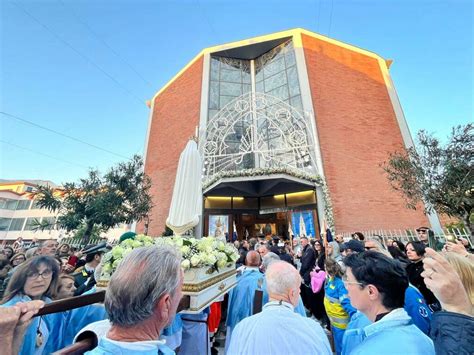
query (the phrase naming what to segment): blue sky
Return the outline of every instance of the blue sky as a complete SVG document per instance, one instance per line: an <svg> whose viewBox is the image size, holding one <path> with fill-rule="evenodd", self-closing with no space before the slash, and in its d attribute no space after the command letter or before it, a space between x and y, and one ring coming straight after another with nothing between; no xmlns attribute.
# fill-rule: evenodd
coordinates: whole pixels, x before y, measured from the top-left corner
<svg viewBox="0 0 474 355"><path fill-rule="evenodd" d="M0 6L0 110L98 146L120 155L113 155L0 114L0 178L17 179L47 179L59 183L76 180L86 175L88 166L104 171L117 162L136 153L143 153L149 111L144 103L202 49L210 46L293 28L300 27L367 49L394 61L391 73L412 134L424 128L441 137L447 136L452 126L473 121L472 1L384 0L241 1L205 0L178 1L138 0L3 0Z"/></svg>

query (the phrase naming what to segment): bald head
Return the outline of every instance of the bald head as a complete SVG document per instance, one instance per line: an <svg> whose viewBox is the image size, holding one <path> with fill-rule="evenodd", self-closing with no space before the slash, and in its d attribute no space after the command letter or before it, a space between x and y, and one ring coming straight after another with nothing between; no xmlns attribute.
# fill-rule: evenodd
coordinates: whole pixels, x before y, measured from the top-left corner
<svg viewBox="0 0 474 355"><path fill-rule="evenodd" d="M246 266L253 267L257 267L260 265L260 261L261 261L259 253L256 251L249 251L246 256Z"/></svg>
<svg viewBox="0 0 474 355"><path fill-rule="evenodd" d="M299 300L299 293L301 281L301 277L295 267L284 261L276 261L271 263L266 271L265 275L267 283L267 290L271 299L278 300L283 300L292 303L295 307Z"/></svg>

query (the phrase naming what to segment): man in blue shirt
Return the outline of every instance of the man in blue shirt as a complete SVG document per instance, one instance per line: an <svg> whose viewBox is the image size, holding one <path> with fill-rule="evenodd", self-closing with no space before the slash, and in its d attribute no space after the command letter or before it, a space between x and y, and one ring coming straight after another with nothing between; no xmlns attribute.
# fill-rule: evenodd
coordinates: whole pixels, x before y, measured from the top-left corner
<svg viewBox="0 0 474 355"><path fill-rule="evenodd" d="M285 261L274 261L268 268L265 275L267 289L270 301L264 305L262 311L239 322L233 331L231 340L227 355L242 354L262 355L273 354L332 354L327 337L320 325L314 320L302 316L293 310L299 302L301 278L296 269Z"/></svg>
<svg viewBox="0 0 474 355"><path fill-rule="evenodd" d="M177 250L170 246L136 248L124 258L115 271L109 283L105 299L105 307L108 314L111 326L106 335L100 338L98 346L87 354L136 354L152 355L160 354L167 355L175 353L162 340L158 340L163 329L173 321L180 300L182 296L183 273L181 269L181 258Z"/></svg>

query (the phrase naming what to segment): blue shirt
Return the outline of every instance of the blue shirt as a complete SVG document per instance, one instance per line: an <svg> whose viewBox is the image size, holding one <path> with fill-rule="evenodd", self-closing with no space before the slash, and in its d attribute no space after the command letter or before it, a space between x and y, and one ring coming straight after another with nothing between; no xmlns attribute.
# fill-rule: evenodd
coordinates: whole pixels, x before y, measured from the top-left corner
<svg viewBox="0 0 474 355"><path fill-rule="evenodd" d="M321 354L332 354L328 339L320 324L309 318L301 316L293 310L293 306L285 302L280 303L275 301L264 305L262 311L241 321L233 330L230 345L226 353L227 355L248 354L257 355L280 354L290 355L291 354L310 354L314 355Z"/></svg>
<svg viewBox="0 0 474 355"><path fill-rule="evenodd" d="M36 345L37 331L46 325L47 331L42 331L44 346L42 353L47 354L51 353L61 348L60 340L56 334L62 334L63 326L61 314L52 314L33 318L31 323L26 330L19 353L21 355L34 355L37 349ZM14 306L16 304L22 302L27 302L32 300L28 295L17 295L0 307ZM41 299L46 303L50 303L51 299L44 297Z"/></svg>
<svg viewBox="0 0 474 355"><path fill-rule="evenodd" d="M127 355L131 354L150 355L173 355L176 353L169 348L163 343L158 341L152 342L137 342L140 343L155 343L151 346L141 349L133 349L123 346L118 342L111 341L105 338L101 338L99 341L98 346L92 350L84 353L90 355ZM129 345L133 346L135 343L130 343Z"/></svg>
<svg viewBox="0 0 474 355"><path fill-rule="evenodd" d="M392 311L380 320L365 327L360 329L362 342L353 349L349 349L347 353L353 355L403 354L418 355L435 355L434 346L432 340L421 331L418 327L413 324L411 319L404 309L399 308Z"/></svg>
<svg viewBox="0 0 474 355"><path fill-rule="evenodd" d="M37 330L39 325L42 332L45 345L42 352L44 354L49 354L72 344L75 335L84 327L89 324L106 318L107 316L103 305L89 305L72 310L33 318L32 322L25 332L23 343L20 349L20 355L29 355L34 354L37 349L36 344ZM20 302L32 301L30 297L25 295L18 295L1 306L12 306ZM51 299L44 297L42 300L46 303L50 303ZM46 333L42 328L46 326ZM47 334L47 337L43 336Z"/></svg>

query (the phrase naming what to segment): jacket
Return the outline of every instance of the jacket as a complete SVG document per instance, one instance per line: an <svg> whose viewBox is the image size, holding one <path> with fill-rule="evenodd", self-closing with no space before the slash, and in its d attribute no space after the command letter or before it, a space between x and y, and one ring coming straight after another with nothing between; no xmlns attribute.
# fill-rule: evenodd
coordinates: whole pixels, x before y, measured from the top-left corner
<svg viewBox="0 0 474 355"><path fill-rule="evenodd" d="M308 243L303 250L302 255L300 260L301 262L300 274L303 279L305 284L308 285L310 284L310 273L312 270L316 262L316 255L315 251L312 246Z"/></svg>
<svg viewBox="0 0 474 355"><path fill-rule="evenodd" d="M380 320L356 331L361 332L362 342L354 348L349 350L349 354L354 355L402 354L419 355L435 355L435 350L432 340L414 325L410 317L403 308L399 308L392 311Z"/></svg>
<svg viewBox="0 0 474 355"><path fill-rule="evenodd" d="M348 293L340 277L330 277L326 280L325 289L324 305L332 326L341 329L346 329L346 328L351 316L356 313L357 310L352 306L348 297Z"/></svg>
<svg viewBox="0 0 474 355"><path fill-rule="evenodd" d="M76 288L76 290L74 293L75 296L81 295L92 288L96 283L96 281L94 277L94 271L87 271L84 265L81 267L77 268L72 276L73 276L75 280L74 284ZM90 277L91 279L87 284L86 286L86 282Z"/></svg>
<svg viewBox="0 0 474 355"><path fill-rule="evenodd" d="M405 301L404 308L407 313L412 319L413 322L423 333L428 334L430 328L430 324L432 316L432 312L426 304L420 292L413 286L410 284L405 293ZM361 329L372 323L364 314L357 310L357 313L352 316L344 335L342 349L342 354L349 354L351 349L355 348L360 343L363 341L363 333Z"/></svg>
<svg viewBox="0 0 474 355"><path fill-rule="evenodd" d="M451 312L441 311L433 314L431 326L430 336L434 343L437 354L445 354L449 355L454 354L459 355L472 354L474 343L474 318L469 316Z"/></svg>
<svg viewBox="0 0 474 355"><path fill-rule="evenodd" d="M372 323L361 311L357 311L352 317L344 333L342 344L342 355L350 354L351 350L353 349L363 341L363 333L362 329Z"/></svg>
<svg viewBox="0 0 474 355"><path fill-rule="evenodd" d="M424 269L423 267L423 263L421 260L407 265L406 269L410 284L416 287L421 293L425 299L428 305L438 303L438 301L434 295L431 290L429 290L425 284L424 279L421 275Z"/></svg>
<svg viewBox="0 0 474 355"><path fill-rule="evenodd" d="M409 285L405 292L405 300L404 309L412 319L414 324L425 334L427 335L429 334L431 318L433 313L426 303L424 299L422 294L413 285Z"/></svg>

